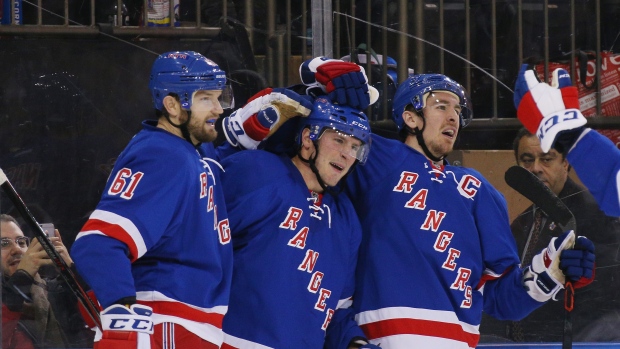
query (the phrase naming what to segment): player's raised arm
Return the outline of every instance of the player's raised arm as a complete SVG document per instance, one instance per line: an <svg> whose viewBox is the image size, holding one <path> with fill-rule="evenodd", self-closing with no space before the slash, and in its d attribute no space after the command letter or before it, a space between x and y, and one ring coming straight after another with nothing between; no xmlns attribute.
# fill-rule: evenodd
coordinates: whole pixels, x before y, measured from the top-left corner
<svg viewBox="0 0 620 349"><path fill-rule="evenodd" d="M518 118L529 131L540 139L542 151L546 152L554 147L567 154L567 158L583 183L594 196L602 210L609 216L620 216L620 151L610 140L598 133L586 127L586 120L579 109L579 103L577 90L572 84L569 74L563 69L558 69L554 71L551 85L538 80L534 71L523 65L519 73L515 88L514 100Z"/></svg>

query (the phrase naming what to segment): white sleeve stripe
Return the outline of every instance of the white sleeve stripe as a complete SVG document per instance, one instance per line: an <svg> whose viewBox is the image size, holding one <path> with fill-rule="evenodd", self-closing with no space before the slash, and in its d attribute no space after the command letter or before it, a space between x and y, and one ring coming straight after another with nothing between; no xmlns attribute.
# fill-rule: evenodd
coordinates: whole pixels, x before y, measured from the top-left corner
<svg viewBox="0 0 620 349"><path fill-rule="evenodd" d="M102 235L106 235L99 231L82 231L77 235L75 240L77 240L82 237L95 234Z"/></svg>
<svg viewBox="0 0 620 349"><path fill-rule="evenodd" d="M339 300L337 305L336 309L345 309L351 307L352 303L352 301L351 297L348 298Z"/></svg>
<svg viewBox="0 0 620 349"><path fill-rule="evenodd" d="M142 236L140 232L133 222L126 218L112 212L101 210L96 210L91 214L90 219L96 219L107 223L112 225L116 225L120 227L131 238L135 245L137 250L138 254L135 258L138 258L142 256L146 253L147 249Z"/></svg>

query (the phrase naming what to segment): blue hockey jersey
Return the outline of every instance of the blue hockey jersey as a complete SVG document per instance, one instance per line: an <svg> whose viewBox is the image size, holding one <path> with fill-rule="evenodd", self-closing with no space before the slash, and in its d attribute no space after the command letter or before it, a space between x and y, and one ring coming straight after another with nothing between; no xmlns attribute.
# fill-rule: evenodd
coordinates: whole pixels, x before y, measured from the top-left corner
<svg viewBox="0 0 620 349"><path fill-rule="evenodd" d="M620 216L620 153L615 145L608 138L593 130L586 129L574 146L569 152L567 156L568 161L572 165L583 184L586 186L595 198L601 209L609 216Z"/></svg>
<svg viewBox="0 0 620 349"><path fill-rule="evenodd" d="M338 308L348 308L353 293L355 266L361 235L361 228L351 203L345 195L337 196L314 194L309 191L300 172L288 157L257 150L240 152L222 161L224 167L223 182L233 237L234 267L230 305L224 320L225 348L322 348L327 327Z"/></svg>
<svg viewBox="0 0 620 349"><path fill-rule="evenodd" d="M431 348L436 349L475 348L479 339L479 327L483 309L492 316L502 319L520 319L542 304L532 299L522 285L522 276L515 242L511 233L505 199L476 170L451 166L434 167L425 156L403 143L373 135L373 148L365 165L357 168L348 178L349 195L355 206L363 228L363 236L359 254L355 296L353 304L357 321L371 342L387 348Z"/></svg>
<svg viewBox="0 0 620 349"><path fill-rule="evenodd" d="M99 203L78 235L71 251L80 275L89 283L104 308L123 297L136 296L138 301L153 308L154 323L169 322L178 323L202 338L219 345L223 339L221 328L223 317L227 310L232 272L232 247L230 230L220 180L220 165L213 159L218 157L211 143L196 148L183 139L156 127L153 122L144 122L142 131L135 136L118 158L106 185Z"/></svg>

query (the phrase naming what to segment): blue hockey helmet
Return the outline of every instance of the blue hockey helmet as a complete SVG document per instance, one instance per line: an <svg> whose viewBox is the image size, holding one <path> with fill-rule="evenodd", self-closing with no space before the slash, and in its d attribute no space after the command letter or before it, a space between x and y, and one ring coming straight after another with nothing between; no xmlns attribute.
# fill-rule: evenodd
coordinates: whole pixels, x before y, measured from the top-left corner
<svg viewBox="0 0 620 349"><path fill-rule="evenodd" d="M296 139L298 147L301 145L302 133L305 128L310 128L310 140L317 141L326 129L334 130L348 136L352 136L358 139L362 142L362 146L357 149L354 154L349 154L356 158L361 164L365 163L369 153L371 140L370 136L371 130L368 118L362 111L345 105L333 104L327 98L319 97L314 102L312 110L308 117L300 118L298 126L298 133Z"/></svg>
<svg viewBox="0 0 620 349"><path fill-rule="evenodd" d="M189 110L192 104L193 95L196 91L203 90L222 90L222 94L219 99L222 108L233 108L233 95L229 85L227 85L226 74L216 63L197 52L191 51L174 51L161 54L154 62L152 68L150 78L149 88L152 94L155 109L159 110L163 110L163 99L170 93L174 93L179 96L182 109Z"/></svg>
<svg viewBox="0 0 620 349"><path fill-rule="evenodd" d="M473 113L469 99L465 90L459 83L444 75L440 74L418 74L411 76L399 86L394 97L393 108L393 118L399 130L403 128L404 122L402 115L406 107L411 104L419 114L424 108L428 94L434 91L445 91L453 93L459 98L459 102L462 109L460 115L460 123L461 127L466 127L473 117Z"/></svg>

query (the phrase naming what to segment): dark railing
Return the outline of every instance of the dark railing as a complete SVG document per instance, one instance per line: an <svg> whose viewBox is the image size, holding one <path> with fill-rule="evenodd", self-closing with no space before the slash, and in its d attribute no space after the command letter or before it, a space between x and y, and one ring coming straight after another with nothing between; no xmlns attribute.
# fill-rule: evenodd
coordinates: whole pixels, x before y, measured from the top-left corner
<svg viewBox="0 0 620 349"><path fill-rule="evenodd" d="M603 51L611 49L620 26L608 17L603 18L602 13L614 13L616 4L600 0L545 0L541 1L507 0L502 1L480 0L396 0L388 1L308 0L300 2L268 0L219 1L205 9L205 5L215 3L207 0L181 1L181 10L176 12L180 25L165 27L144 26L149 22L148 8L151 0L65 1L54 11L46 8L43 0L22 0L22 14L25 7L35 8L29 21L22 25L11 24L0 27L0 35L92 36L107 35L119 38L212 39L220 33L220 21L206 20L204 12L221 5L215 14L244 25L256 56L265 57L259 69L270 85L287 85L297 79L282 68L292 64L290 57L297 56L302 60L317 52L326 52L338 57L348 54L361 42L383 56L393 57L399 62L398 77L401 82L407 75L407 68L412 67L417 72L441 72L458 80L471 92L475 105L485 104L475 116L480 119L514 118L510 102L514 78L524 58L535 56L548 76L549 62L558 59L574 62L577 50ZM330 5L333 31L327 35L318 28L311 15L319 16L326 4ZM313 36L332 42L333 49L310 50ZM612 116L605 124L615 127L620 126L617 116ZM601 116L601 95L596 93L597 115ZM600 92L600 70L596 70L596 89ZM170 6L168 17L175 18L175 10ZM596 56L596 67L601 65L601 56ZM44 18L53 18L54 24L47 24ZM571 76L576 76L575 66L571 65ZM476 102L477 95L482 95L482 101ZM10 1L13 12L16 1ZM80 12L71 7L81 6ZM389 115L384 109L381 115ZM595 128L600 122L592 122Z"/></svg>

